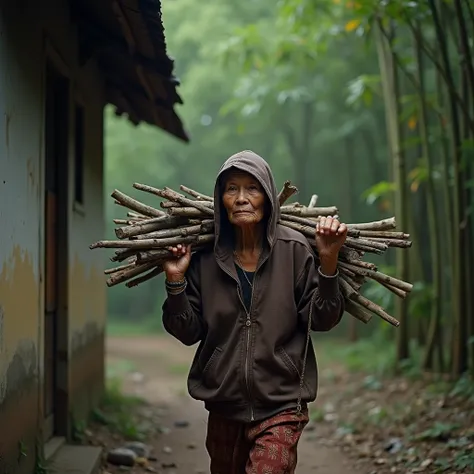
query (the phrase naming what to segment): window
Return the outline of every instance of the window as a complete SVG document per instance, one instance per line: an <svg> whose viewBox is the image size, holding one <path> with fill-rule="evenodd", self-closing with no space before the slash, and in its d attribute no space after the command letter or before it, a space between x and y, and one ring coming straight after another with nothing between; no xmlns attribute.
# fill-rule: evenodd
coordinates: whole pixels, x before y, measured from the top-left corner
<svg viewBox="0 0 474 474"><path fill-rule="evenodd" d="M75 109L75 136L74 138L75 142L74 165L74 198L75 202L82 204L84 203L84 114L84 108L81 106L76 104Z"/></svg>

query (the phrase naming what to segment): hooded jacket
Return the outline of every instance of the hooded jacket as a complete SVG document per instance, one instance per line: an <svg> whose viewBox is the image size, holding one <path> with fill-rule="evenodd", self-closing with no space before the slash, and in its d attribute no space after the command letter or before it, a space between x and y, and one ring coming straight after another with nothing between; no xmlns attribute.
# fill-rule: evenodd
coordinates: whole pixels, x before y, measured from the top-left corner
<svg viewBox="0 0 474 474"><path fill-rule="evenodd" d="M185 293L169 295L163 305L163 325L168 332L186 345L199 343L188 377L188 391L193 398L204 401L208 410L229 418L245 422L262 420L284 410L296 407L300 389L300 378L311 305L312 313L311 329L315 331L328 331L339 323L345 308L337 276L324 276L315 265L314 256L307 240L302 234L279 224L280 211L277 191L271 169L264 159L250 151L243 151L230 157L221 168L216 180L214 195L215 242L213 250L199 252L193 255L186 276L188 283ZM221 196L221 175L231 168L248 172L259 181L268 199L270 212L267 220L266 239L254 276L252 302L248 313L243 303L241 287L233 257L233 234ZM316 357L311 343L308 350L302 397L303 405L316 399L318 379Z"/></svg>

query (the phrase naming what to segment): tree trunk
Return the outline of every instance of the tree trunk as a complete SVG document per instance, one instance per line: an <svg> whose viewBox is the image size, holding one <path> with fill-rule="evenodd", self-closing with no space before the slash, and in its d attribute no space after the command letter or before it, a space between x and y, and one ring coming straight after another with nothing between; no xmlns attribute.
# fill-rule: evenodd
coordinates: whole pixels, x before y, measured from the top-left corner
<svg viewBox="0 0 474 474"><path fill-rule="evenodd" d="M378 56L386 114L387 135L389 142L393 176L396 188L394 209L398 225L402 228L407 228L407 196L405 155L401 146L402 134L400 119L400 96L398 74L391 48L391 43L383 33L381 24L377 23L375 30ZM397 358L399 362L409 357L409 330L407 318L407 303L405 299L397 298L395 304L396 318L401 322L397 335ZM408 265L407 252L398 251L396 257L397 277L403 280L408 280ZM391 32L391 40L395 39L392 25Z"/></svg>

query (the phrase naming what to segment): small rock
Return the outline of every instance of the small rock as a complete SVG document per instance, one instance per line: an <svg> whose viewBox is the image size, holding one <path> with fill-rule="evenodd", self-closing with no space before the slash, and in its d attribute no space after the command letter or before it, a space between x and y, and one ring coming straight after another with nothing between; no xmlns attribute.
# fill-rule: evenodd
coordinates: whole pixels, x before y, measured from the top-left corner
<svg viewBox="0 0 474 474"><path fill-rule="evenodd" d="M172 448L168 446L164 446L162 450L163 452L167 454L171 454L172 452Z"/></svg>
<svg viewBox="0 0 474 474"><path fill-rule="evenodd" d="M335 413L326 413L323 418L325 422L332 422L337 420L338 419L338 415Z"/></svg>
<svg viewBox="0 0 474 474"><path fill-rule="evenodd" d="M135 463L137 456L133 450L124 448L115 448L108 452L107 458L107 462L114 465L121 466L128 466L133 467Z"/></svg>
<svg viewBox="0 0 474 474"><path fill-rule="evenodd" d="M179 420L181 421L176 421L174 422L174 426L177 428L185 428L189 426L189 422L185 420Z"/></svg>
<svg viewBox="0 0 474 474"><path fill-rule="evenodd" d="M134 372L131 376L132 381L136 383L140 383L143 382L144 378L144 374L138 372Z"/></svg>
<svg viewBox="0 0 474 474"><path fill-rule="evenodd" d="M196 449L196 444L192 443L190 443L187 445L187 449L193 450L191 449Z"/></svg>
<svg viewBox="0 0 474 474"><path fill-rule="evenodd" d="M433 459L427 458L429 459L426 459L421 463L422 464L419 466L424 468L428 467L433 463Z"/></svg>
<svg viewBox="0 0 474 474"><path fill-rule="evenodd" d="M177 467L176 463L172 462L167 462L169 463L162 463L161 467L162 466L165 469L175 468Z"/></svg>
<svg viewBox="0 0 474 474"><path fill-rule="evenodd" d="M144 457L137 457L135 463L136 461L136 465L143 467L149 466L148 465L148 459Z"/></svg>
<svg viewBox="0 0 474 474"><path fill-rule="evenodd" d="M154 473L158 471L154 468L155 467L150 466L147 466L145 470L148 472L152 472Z"/></svg>
<svg viewBox="0 0 474 474"><path fill-rule="evenodd" d="M135 452L136 456L143 458L148 458L150 454L150 447L145 444L141 442L128 442L123 448L131 450Z"/></svg>
<svg viewBox="0 0 474 474"><path fill-rule="evenodd" d="M402 442L400 438L391 438L386 445L385 444L384 450L392 454L398 453L402 448Z"/></svg>

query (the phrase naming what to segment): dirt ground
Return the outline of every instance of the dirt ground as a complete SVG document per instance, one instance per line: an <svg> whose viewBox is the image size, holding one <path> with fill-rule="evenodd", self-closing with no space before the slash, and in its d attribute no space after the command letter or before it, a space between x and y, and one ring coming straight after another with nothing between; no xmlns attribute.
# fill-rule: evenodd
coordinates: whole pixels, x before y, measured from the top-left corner
<svg viewBox="0 0 474 474"><path fill-rule="evenodd" d="M316 351L319 356L320 381L318 399L310 407L311 421L305 431L299 446L299 461L297 474L412 474L416 473L437 474L474 473L474 384L467 379L453 387L422 373L395 377L387 374L356 372L337 362L330 352L332 347L316 344ZM125 447L126 439L136 438L137 432L152 449L151 463L128 468L104 464L104 474L112 474L127 471L131 474L150 472L165 474L209 474L209 463L204 444L207 414L202 405L187 395L186 378L195 349L183 346L169 335L144 337L112 337L107 340L107 361L108 375L122 379L122 388L116 390L119 400L109 400L109 409L112 416L120 414L120 429L111 429L110 421L96 421L87 431L86 442L102 445L107 453L109 449ZM131 406L124 404L120 389L131 395L137 395L148 403ZM131 424L129 413L134 413Z"/></svg>
<svg viewBox="0 0 474 474"><path fill-rule="evenodd" d="M207 414L201 403L189 398L186 389L186 380L187 370L194 353L194 348L185 347L171 337L165 335L149 337L110 337L107 342L107 364L109 372L122 378L124 392L145 398L151 405L149 416L150 422L159 425L159 434L144 441L150 444L156 460L155 467L149 467L150 471L176 474L209 473L209 463L204 444ZM303 436L299 446L298 474L368 474L376 471L351 459L337 447L328 435L327 428L314 423L309 425ZM321 387L321 395L317 403L324 403L326 389ZM113 469L109 466L107 472L119 472Z"/></svg>

